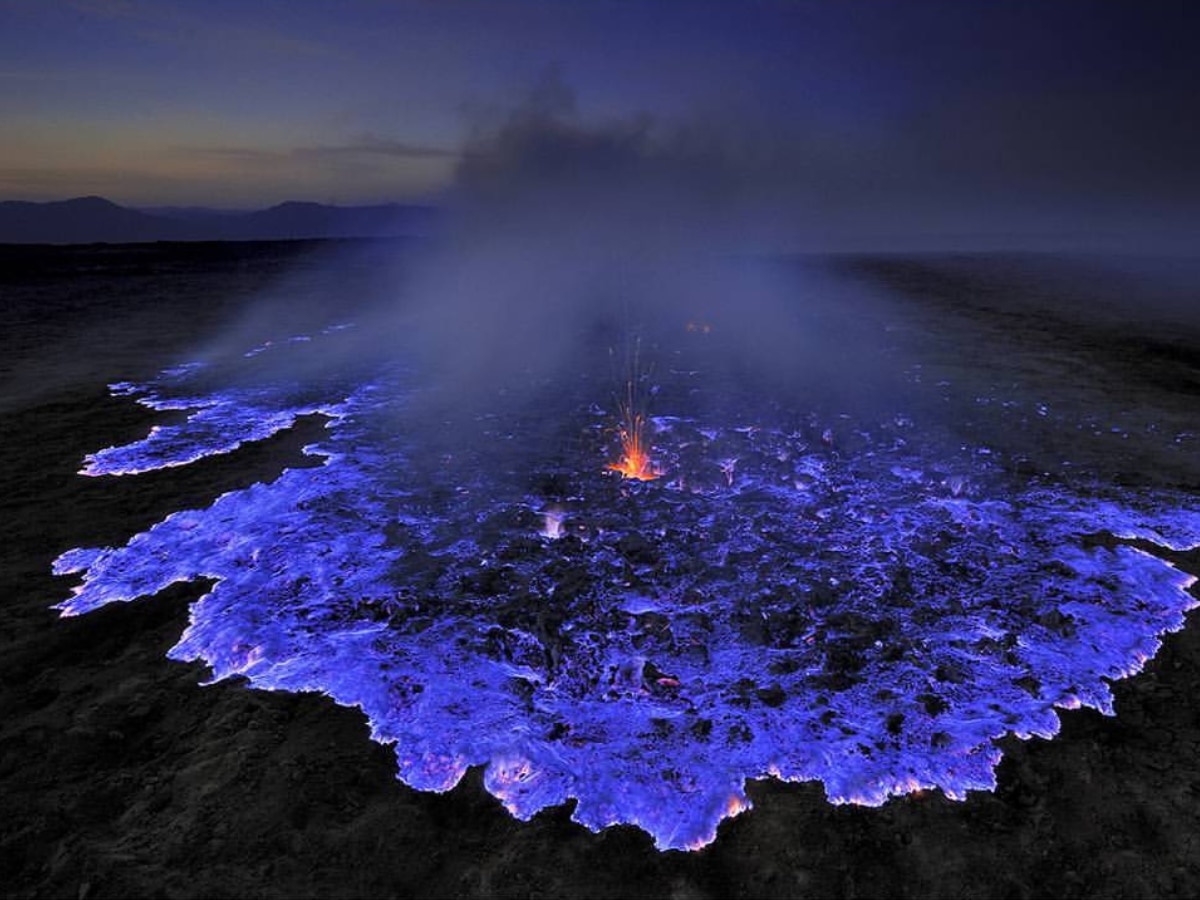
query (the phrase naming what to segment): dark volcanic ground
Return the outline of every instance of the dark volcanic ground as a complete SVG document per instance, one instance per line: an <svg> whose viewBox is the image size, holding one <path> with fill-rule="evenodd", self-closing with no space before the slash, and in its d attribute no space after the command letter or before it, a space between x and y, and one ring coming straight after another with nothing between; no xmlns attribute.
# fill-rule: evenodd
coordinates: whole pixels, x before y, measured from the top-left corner
<svg viewBox="0 0 1200 900"><path fill-rule="evenodd" d="M893 801L880 809L829 806L816 785L753 784L754 811L724 823L717 842L698 853L656 852L646 833L624 826L591 835L560 809L520 824L482 789L477 771L447 795L419 794L396 781L392 751L369 742L363 716L319 697L253 692L231 682L200 688L204 670L166 660L201 586L63 621L51 610L70 584L49 574L52 559L70 547L120 542L165 515L310 461L299 454L319 423L190 467L117 480L76 477L83 453L143 435L154 417L131 402L108 397L106 382L147 377L191 351L265 292L281 297L368 296L385 289L381 262L403 251L395 245L360 245L331 264L329 245L249 244L67 249L0 248L0 478L0 785L0 883L6 896L625 896L869 897L1196 896L1200 890L1200 638L1195 624L1170 637L1143 674L1115 685L1117 718L1086 711L1063 713L1063 733L1053 741L1006 741L998 791L955 804L935 793ZM1022 449L1032 471L1063 463L1129 484L1166 485L1200 493L1200 445L1186 430L1200 427L1200 301L1185 277L1151 282L1133 268L1105 275L1039 258L841 259L842 270L905 295L926 339L923 379L958 386L940 399L975 437ZM1013 378L1057 380L1059 404L1078 422L1097 419L1091 434L1015 409L1009 418L978 415L974 397L1013 384ZM1179 567L1200 575L1200 551L1178 555ZM297 303L288 326L301 332L308 304ZM963 354L963 334L987 346L987 353ZM1114 421L1131 437L1104 436Z"/></svg>

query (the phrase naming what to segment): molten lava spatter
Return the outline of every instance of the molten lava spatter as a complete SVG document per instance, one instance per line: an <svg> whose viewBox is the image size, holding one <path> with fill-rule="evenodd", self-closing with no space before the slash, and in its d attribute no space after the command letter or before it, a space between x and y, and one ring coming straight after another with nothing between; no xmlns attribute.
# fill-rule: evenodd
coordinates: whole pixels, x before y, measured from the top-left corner
<svg viewBox="0 0 1200 900"><path fill-rule="evenodd" d="M622 451L621 461L607 466L608 470L618 472L626 479L650 481L662 475L651 460L646 432L647 420L643 411L644 405L639 395L636 376L626 380L625 394L620 403L622 422L618 430Z"/></svg>
<svg viewBox="0 0 1200 900"><path fill-rule="evenodd" d="M624 478L645 481L654 480L662 474L655 468L648 452L645 433L646 421L641 414L629 412L619 432L623 452L620 462L608 466L609 470L619 472Z"/></svg>

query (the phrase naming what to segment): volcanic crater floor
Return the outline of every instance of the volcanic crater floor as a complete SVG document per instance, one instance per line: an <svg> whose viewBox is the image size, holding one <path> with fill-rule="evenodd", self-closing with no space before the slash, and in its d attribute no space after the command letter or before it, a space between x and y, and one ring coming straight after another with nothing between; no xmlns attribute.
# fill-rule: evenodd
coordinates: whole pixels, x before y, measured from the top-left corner
<svg viewBox="0 0 1200 900"><path fill-rule="evenodd" d="M661 415L653 433L663 477L637 485L603 470L615 451L607 422L576 412L573 438L554 464L511 464L482 472L477 459L412 459L420 444L376 427L351 390L333 398L272 397L278 428L245 411L245 395L223 395L202 408L254 426L245 443L174 467L160 464L208 440L198 431L151 453L147 472L120 478L74 476L84 451L134 445L154 421L126 399L68 391L11 419L35 440L5 449L16 488L7 498L13 603L5 606L4 691L12 714L0 733L0 774L17 810L3 833L7 879L18 895L487 894L862 896L951 892L987 896L1187 894L1195 884L1198 638L1182 624L1200 562L1189 546L1195 503L1189 488L1033 477L987 442L949 444L897 418L855 421L799 416L781 426ZM73 546L58 568L93 572L73 602L96 611L59 623L46 610L70 583L47 575L53 557ZM270 552L291 540L334 548L281 561ZM652 847L706 843L700 853L658 853ZM729 820L731 795L755 810ZM339 709L309 689L368 710ZM187 607L209 604L211 627ZM252 590L256 606L233 602Z"/></svg>

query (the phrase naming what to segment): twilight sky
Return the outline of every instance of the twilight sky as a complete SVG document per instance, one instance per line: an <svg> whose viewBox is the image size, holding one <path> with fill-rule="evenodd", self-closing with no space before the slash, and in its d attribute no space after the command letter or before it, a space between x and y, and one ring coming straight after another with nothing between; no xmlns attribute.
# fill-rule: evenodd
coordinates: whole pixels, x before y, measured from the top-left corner
<svg viewBox="0 0 1200 900"><path fill-rule="evenodd" d="M48 200L93 193L130 205L262 206L288 199L351 203L440 198L454 185L464 154L488 153L488 135L548 83L561 94L554 114L590 136L632 128L719 153L741 196L795 211L800 220L850 232L917 230L933 233L1194 230L1200 201L1200 55L1195 52L1200 20L1189 2L796 2L459 2L167 0L0 0L0 199Z"/></svg>

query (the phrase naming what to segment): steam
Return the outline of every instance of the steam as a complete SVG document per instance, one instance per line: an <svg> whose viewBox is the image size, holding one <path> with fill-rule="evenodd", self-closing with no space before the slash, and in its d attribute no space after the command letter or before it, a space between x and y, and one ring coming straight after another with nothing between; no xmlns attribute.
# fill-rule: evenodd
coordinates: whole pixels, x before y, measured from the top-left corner
<svg viewBox="0 0 1200 900"><path fill-rule="evenodd" d="M486 415L535 413L546 398L583 386L585 404L599 404L616 418L622 389L609 358L636 340L655 378L683 370L694 372L693 383L675 385L693 404L743 408L745 396L834 406L894 394L896 366L884 367L884 329L893 303L809 260L777 253L790 245L786 204L763 205L764 180L772 170L728 122L676 123L641 115L596 122L580 114L573 93L557 72L550 72L510 110L479 116L466 141L436 235L385 254L378 246L340 253L322 278L320 257L241 320L228 341L208 353L233 357L270 336L278 340L312 325L322 298L339 298L331 318L356 322L355 339L341 343L347 350L280 356L286 378L317 378L369 361L413 361L424 389L404 414L450 441L466 439L452 425ZM654 413L675 413L665 400Z"/></svg>
<svg viewBox="0 0 1200 900"><path fill-rule="evenodd" d="M773 224L785 219L753 201L762 192L753 161L733 135L714 126L676 125L641 116L596 123L579 116L573 93L553 72L508 114L476 126L464 149L448 205L448 229L415 268L405 291L373 333L393 335L420 357L437 384L436 395L447 405L534 404L544 391L555 391L604 353L637 337L661 372L676 363L687 323L704 322L707 341L691 361L709 372L781 389L836 395L871 373L876 348L860 347L853 372L841 364L848 350L841 316L840 307L849 294L861 304L867 292L797 260L768 260L763 249L785 245L788 235ZM606 385L596 399L611 399ZM875 340L859 332L852 341Z"/></svg>

